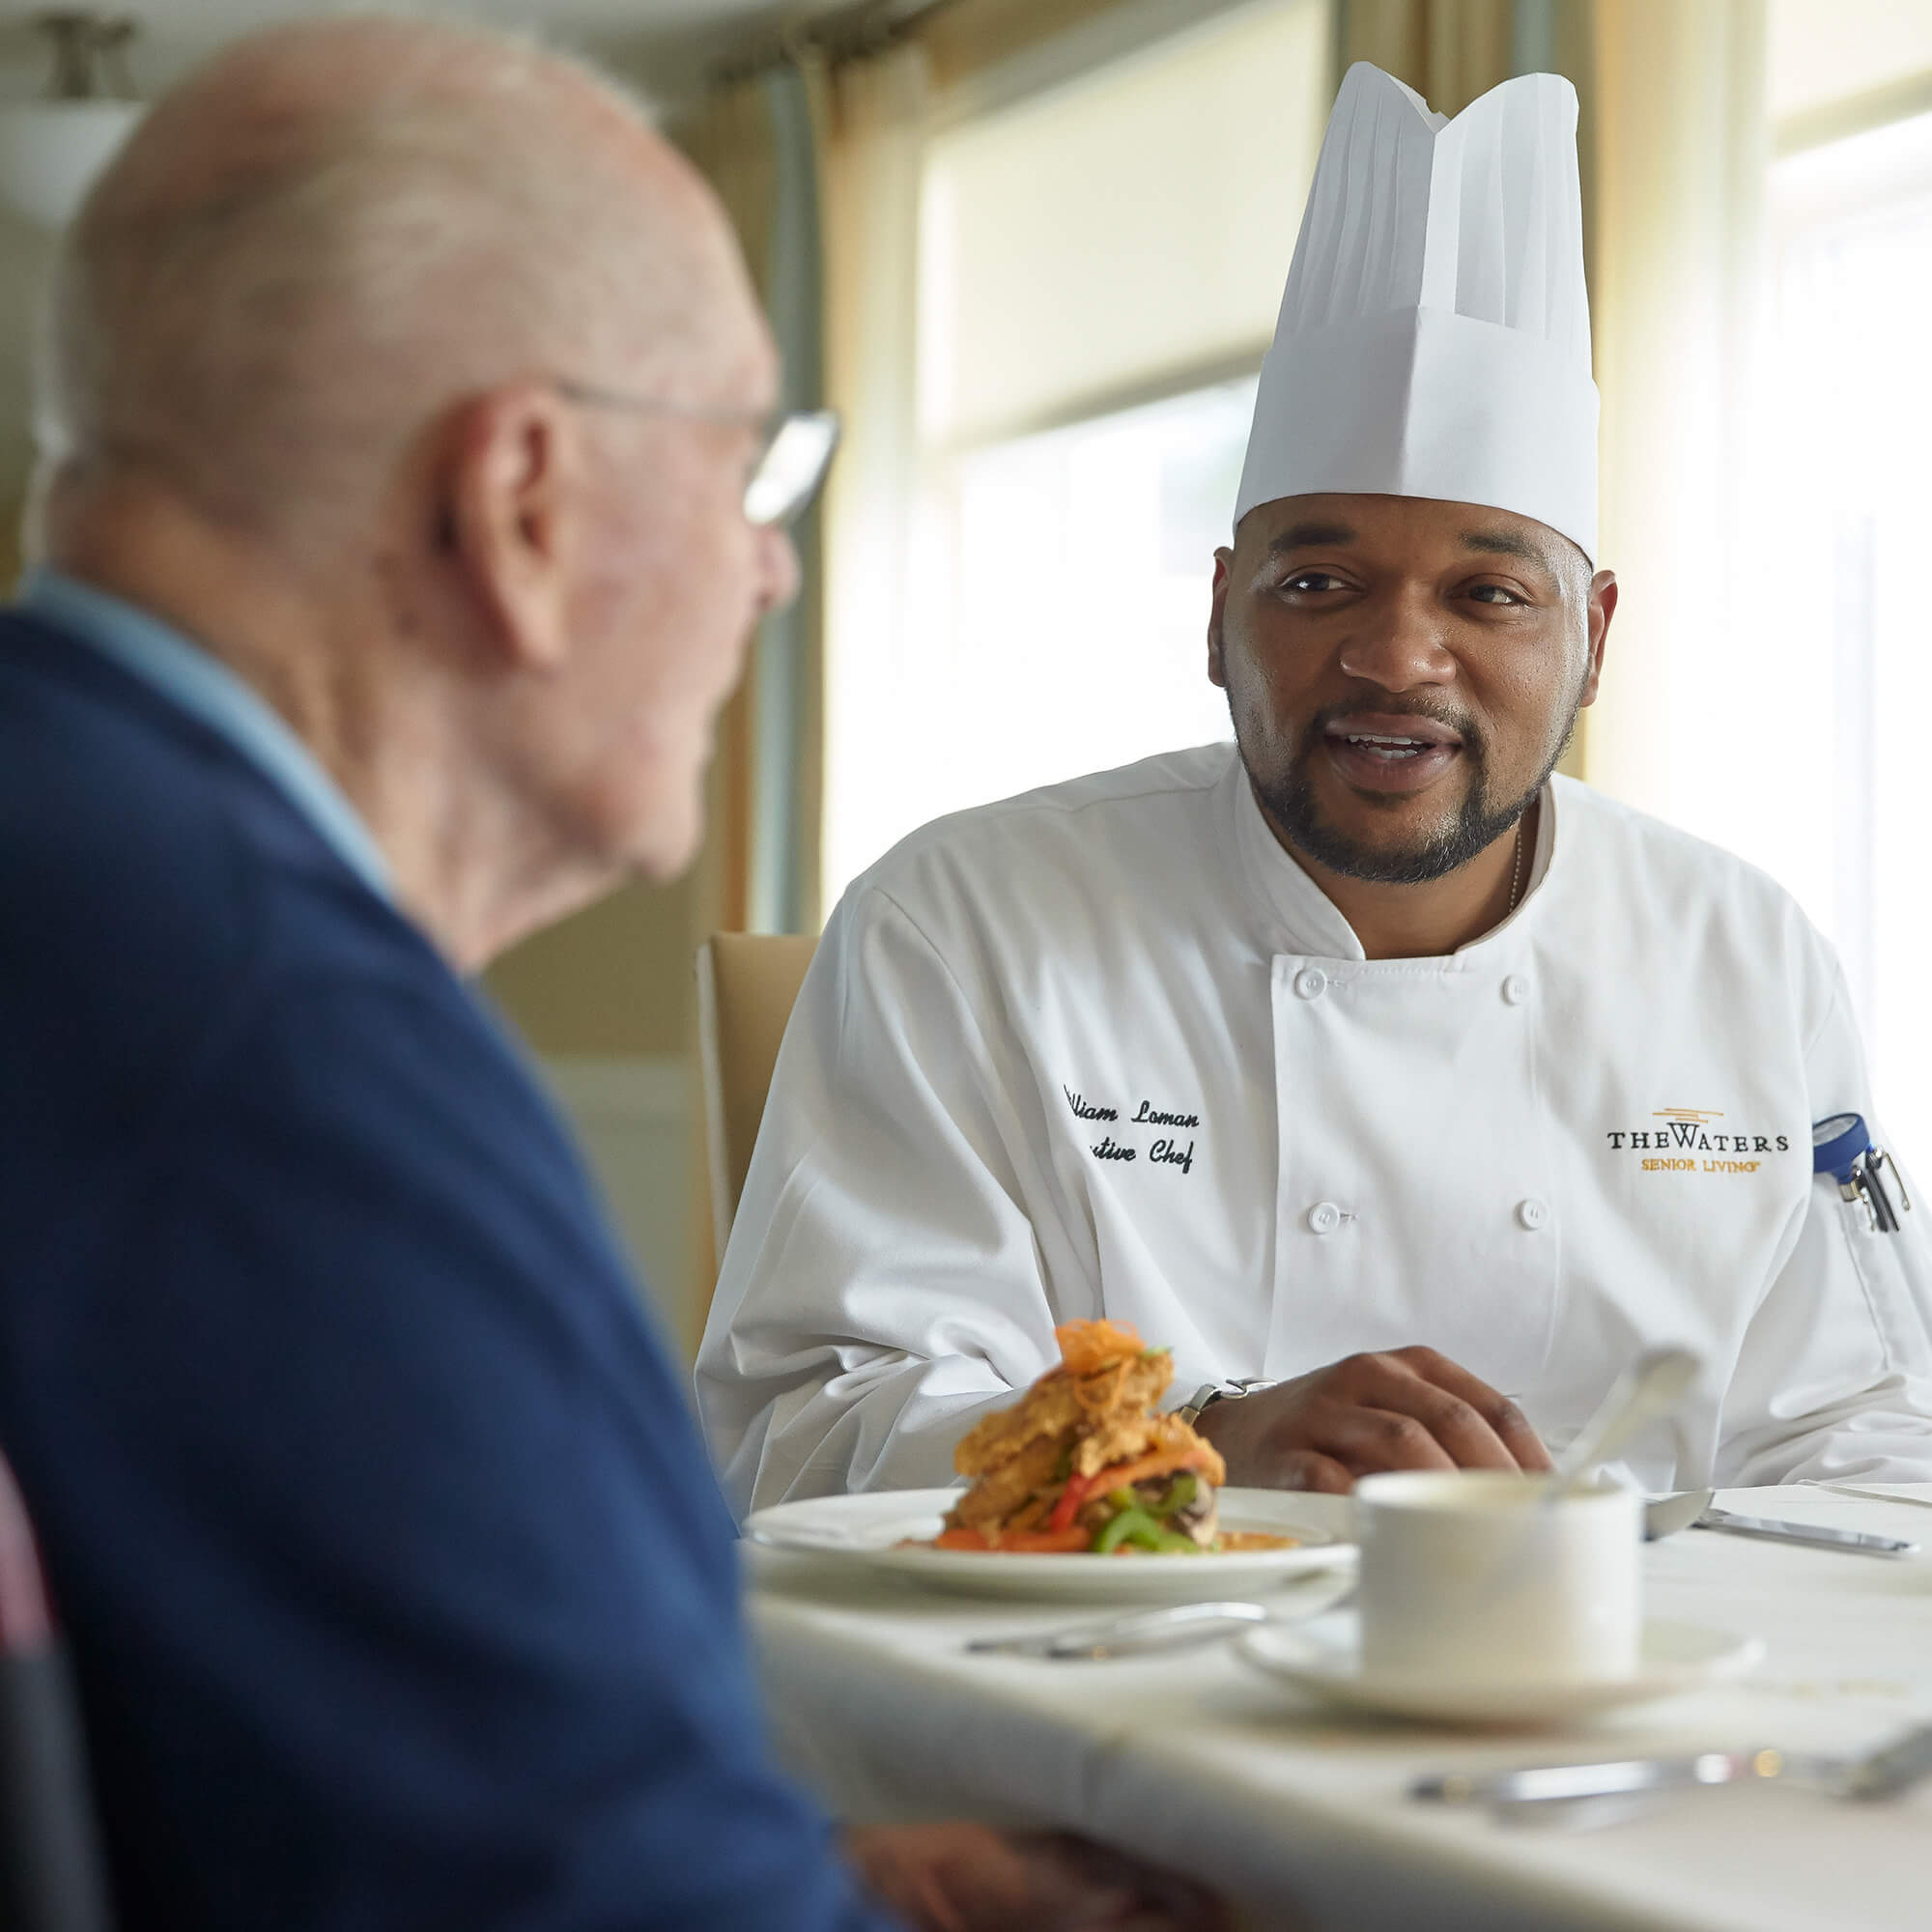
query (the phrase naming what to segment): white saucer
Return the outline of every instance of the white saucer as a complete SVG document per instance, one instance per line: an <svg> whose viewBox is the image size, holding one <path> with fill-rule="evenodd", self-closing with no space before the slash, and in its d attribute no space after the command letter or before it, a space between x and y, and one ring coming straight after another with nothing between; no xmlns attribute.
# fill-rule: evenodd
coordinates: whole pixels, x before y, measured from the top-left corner
<svg viewBox="0 0 1932 1932"><path fill-rule="evenodd" d="M1554 1725L1605 1709L1680 1694L1741 1675L1763 1657L1760 1639L1676 1622L1649 1621L1643 1627L1637 1669L1630 1677L1604 1681L1480 1683L1447 1681L1433 1675L1364 1670L1359 1660L1356 1617L1336 1615L1301 1625L1263 1625L1239 1638L1237 1653L1250 1665L1326 1700L1350 1707L1441 1722L1506 1725Z"/></svg>

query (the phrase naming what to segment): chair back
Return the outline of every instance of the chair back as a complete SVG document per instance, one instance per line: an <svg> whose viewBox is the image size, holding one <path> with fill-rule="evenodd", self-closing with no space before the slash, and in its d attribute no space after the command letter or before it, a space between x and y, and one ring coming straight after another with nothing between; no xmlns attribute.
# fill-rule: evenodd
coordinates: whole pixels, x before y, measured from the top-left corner
<svg viewBox="0 0 1932 1932"><path fill-rule="evenodd" d="M11 1470L0 1458L0 1926L11 1932L109 1932L110 1916L77 1706L50 1609L35 1539Z"/></svg>
<svg viewBox="0 0 1932 1932"><path fill-rule="evenodd" d="M722 1259L748 1170L785 1026L816 945L812 936L720 933L706 940L696 952L697 1008L706 1149L716 1257Z"/></svg>

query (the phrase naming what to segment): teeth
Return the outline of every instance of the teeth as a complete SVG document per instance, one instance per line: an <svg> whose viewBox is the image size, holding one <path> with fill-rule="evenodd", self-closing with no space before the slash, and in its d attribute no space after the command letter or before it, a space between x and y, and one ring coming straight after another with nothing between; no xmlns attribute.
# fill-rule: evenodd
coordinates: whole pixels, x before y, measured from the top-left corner
<svg viewBox="0 0 1932 1932"><path fill-rule="evenodd" d="M1354 745L1404 750L1421 750L1427 742L1409 738L1365 734L1349 734L1346 741Z"/></svg>

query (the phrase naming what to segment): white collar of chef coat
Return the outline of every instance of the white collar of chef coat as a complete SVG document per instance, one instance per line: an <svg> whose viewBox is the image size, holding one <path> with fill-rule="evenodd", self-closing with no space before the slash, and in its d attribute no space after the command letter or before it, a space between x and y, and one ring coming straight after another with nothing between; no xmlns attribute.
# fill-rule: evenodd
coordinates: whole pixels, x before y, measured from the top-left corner
<svg viewBox="0 0 1932 1932"><path fill-rule="evenodd" d="M1341 912L1275 837L1258 804L1237 752L1231 746L1230 806L1235 821L1235 840L1246 885L1278 916L1282 950L1307 957L1360 961L1367 959L1359 939ZM1527 916L1553 858L1557 814L1556 787L1546 781L1529 876L1520 903L1505 921L1457 951L1463 954L1515 935Z"/></svg>

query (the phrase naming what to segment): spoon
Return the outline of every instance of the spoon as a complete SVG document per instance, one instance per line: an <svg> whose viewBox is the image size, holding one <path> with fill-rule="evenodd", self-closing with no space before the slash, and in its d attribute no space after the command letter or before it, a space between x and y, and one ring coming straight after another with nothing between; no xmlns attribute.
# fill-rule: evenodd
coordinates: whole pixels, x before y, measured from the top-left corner
<svg viewBox="0 0 1932 1932"><path fill-rule="evenodd" d="M1705 1488L1667 1494L1647 1500L1644 1512L1644 1541L1649 1542L1660 1540L1690 1525L1709 1509L1714 1500L1715 1491Z"/></svg>
<svg viewBox="0 0 1932 1932"><path fill-rule="evenodd" d="M1550 1506L1645 1427L1676 1406L1701 1369L1701 1360L1686 1349L1666 1347L1648 1350L1622 1372L1595 1411L1556 1462L1543 1486L1540 1500Z"/></svg>

